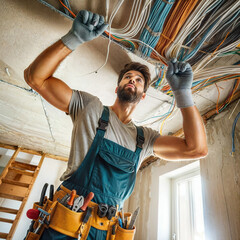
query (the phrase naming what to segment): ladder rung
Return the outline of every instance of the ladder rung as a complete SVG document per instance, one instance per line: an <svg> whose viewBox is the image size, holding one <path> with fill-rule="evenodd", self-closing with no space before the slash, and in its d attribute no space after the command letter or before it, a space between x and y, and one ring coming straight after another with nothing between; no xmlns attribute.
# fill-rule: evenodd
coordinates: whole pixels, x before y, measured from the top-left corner
<svg viewBox="0 0 240 240"><path fill-rule="evenodd" d="M15 220L3 218L0 218L0 222L13 223L14 221Z"/></svg>
<svg viewBox="0 0 240 240"><path fill-rule="evenodd" d="M0 193L0 197L3 198L10 199L14 200L23 201L24 197L13 195L12 194Z"/></svg>
<svg viewBox="0 0 240 240"><path fill-rule="evenodd" d="M13 163L12 161L12 166L17 167L23 169L29 170L32 171L36 171L34 170L38 167L36 165L32 165L27 163L17 162L19 161L14 161Z"/></svg>
<svg viewBox="0 0 240 240"><path fill-rule="evenodd" d="M8 184L15 185L28 188L30 184L16 181L8 179L2 179L2 182Z"/></svg>
<svg viewBox="0 0 240 240"><path fill-rule="evenodd" d="M31 176L35 175L34 174L34 172L30 172L23 170L17 169L13 167L9 167L9 170L13 171L19 174Z"/></svg>
<svg viewBox="0 0 240 240"><path fill-rule="evenodd" d="M7 239L8 234L6 233L4 233L0 232L0 238L5 239Z"/></svg>
<svg viewBox="0 0 240 240"><path fill-rule="evenodd" d="M4 207L0 207L0 212L3 212L13 214L17 214L18 212L18 210L16 209L8 208Z"/></svg>

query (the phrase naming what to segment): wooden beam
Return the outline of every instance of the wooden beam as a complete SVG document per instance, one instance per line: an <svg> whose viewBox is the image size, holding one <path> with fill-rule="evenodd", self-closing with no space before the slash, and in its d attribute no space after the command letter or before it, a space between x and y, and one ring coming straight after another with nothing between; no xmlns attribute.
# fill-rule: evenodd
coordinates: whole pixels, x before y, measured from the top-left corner
<svg viewBox="0 0 240 240"><path fill-rule="evenodd" d="M0 147L13 150L16 150L17 148L18 147L6 144L0 143Z"/></svg>
<svg viewBox="0 0 240 240"><path fill-rule="evenodd" d="M10 199L14 200L23 201L24 197L12 195L13 194L0 193L0 197L3 198Z"/></svg>
<svg viewBox="0 0 240 240"><path fill-rule="evenodd" d="M35 171L32 179L30 183L27 191L24 198L23 197L22 203L19 209L15 219L13 223L9 233L7 237L7 239L11 240L16 229L17 224L20 218L25 205L27 201L29 195L32 189L34 183L36 179L40 169L46 156L46 154L43 154Z"/></svg>
<svg viewBox="0 0 240 240"><path fill-rule="evenodd" d="M18 212L18 210L16 209L8 208L4 207L0 207L0 212L3 212L13 214L17 214Z"/></svg>
<svg viewBox="0 0 240 240"><path fill-rule="evenodd" d="M8 234L6 233L4 233L0 232L0 238L5 239L7 239Z"/></svg>
<svg viewBox="0 0 240 240"><path fill-rule="evenodd" d="M35 171L35 170L37 167L37 165L33 165L26 163L24 163L16 161L12 163L12 167L13 166L17 168L25 169L26 170Z"/></svg>
<svg viewBox="0 0 240 240"><path fill-rule="evenodd" d="M46 157L58 160L68 162L68 158L54 155L52 154L46 154Z"/></svg>
<svg viewBox="0 0 240 240"><path fill-rule="evenodd" d="M18 169L17 169L13 167L9 167L9 170L12 171L16 172L17 173L22 175L33 176L34 174L34 172L30 172Z"/></svg>
<svg viewBox="0 0 240 240"><path fill-rule="evenodd" d="M20 150L19 146L15 151L8 163L4 169L0 176L0 184L2 183L2 179L7 175L9 167L11 166L12 162L14 162Z"/></svg>
<svg viewBox="0 0 240 240"><path fill-rule="evenodd" d="M45 157L51 158L53 159L67 162L69 158L65 157L52 154L46 153ZM35 155L42 156L44 153L40 151L37 151L24 148L20 148L20 152L23 152ZM11 145L10 145L2 143L0 143L0 147L8 149L15 150L19 147Z"/></svg>
<svg viewBox="0 0 240 240"><path fill-rule="evenodd" d="M15 220L3 218L0 218L0 222L13 223L14 221Z"/></svg>
<svg viewBox="0 0 240 240"><path fill-rule="evenodd" d="M6 179L2 179L2 183L4 183L14 185L28 188L30 184L29 183L25 183L18 181L8 179L4 178Z"/></svg>

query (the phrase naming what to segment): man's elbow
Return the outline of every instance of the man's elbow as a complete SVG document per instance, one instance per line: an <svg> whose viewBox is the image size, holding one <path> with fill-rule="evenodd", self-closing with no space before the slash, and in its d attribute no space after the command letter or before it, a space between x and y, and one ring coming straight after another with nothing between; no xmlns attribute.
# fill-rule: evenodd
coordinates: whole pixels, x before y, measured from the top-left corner
<svg viewBox="0 0 240 240"><path fill-rule="evenodd" d="M27 84L33 89L37 91L37 88L38 90L40 86L38 85L36 80L34 78L31 73L31 64L29 67L24 70L24 79Z"/></svg>
<svg viewBox="0 0 240 240"><path fill-rule="evenodd" d="M24 79L27 84L31 86L31 79L30 70L30 66L24 70Z"/></svg>
<svg viewBox="0 0 240 240"><path fill-rule="evenodd" d="M207 146L203 148L201 148L195 149L193 152L193 157L196 158L203 158L207 156L208 154L208 150Z"/></svg>

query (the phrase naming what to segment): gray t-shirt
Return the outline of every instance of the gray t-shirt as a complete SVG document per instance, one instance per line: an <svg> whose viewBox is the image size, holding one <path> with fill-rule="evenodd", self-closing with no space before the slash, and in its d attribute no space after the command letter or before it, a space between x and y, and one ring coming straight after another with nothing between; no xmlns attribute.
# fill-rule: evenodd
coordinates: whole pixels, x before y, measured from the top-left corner
<svg viewBox="0 0 240 240"><path fill-rule="evenodd" d="M60 179L62 181L68 179L78 168L82 162L89 149L96 134L96 130L98 126L98 121L101 116L103 109L103 104L97 97L85 92L81 91L73 90L73 92L69 107L69 113L72 119L73 125L72 135L71 142L71 147L68 164L67 170L63 174ZM133 151L137 150L136 149L136 141L137 131L135 126L132 121L126 124L122 123L114 112L109 108L110 112L109 119L109 123L104 137L116 143ZM147 157L153 154L153 144L155 140L159 135L157 131L145 127L143 128L145 140L140 156L138 168L139 168L142 161Z"/></svg>

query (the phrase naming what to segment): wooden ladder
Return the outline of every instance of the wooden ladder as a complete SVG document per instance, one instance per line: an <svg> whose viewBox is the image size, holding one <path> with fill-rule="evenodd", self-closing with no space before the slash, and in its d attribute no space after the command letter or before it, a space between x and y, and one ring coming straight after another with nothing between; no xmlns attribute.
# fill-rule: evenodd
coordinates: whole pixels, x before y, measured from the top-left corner
<svg viewBox="0 0 240 240"><path fill-rule="evenodd" d="M0 212L2 212L16 215L14 220L5 218L0 218L0 225L2 221L3 222L12 224L11 228L9 233L4 233L0 232L0 238L9 240L12 239L15 230L26 202L31 191L33 185L35 181L40 169L46 154L42 154L38 165L32 165L27 163L23 163L15 160L19 152L21 152L21 148L18 147L9 161L7 165L4 169L0 177L0 198L20 201L21 203L19 209L16 209L4 207L0 207Z"/></svg>

